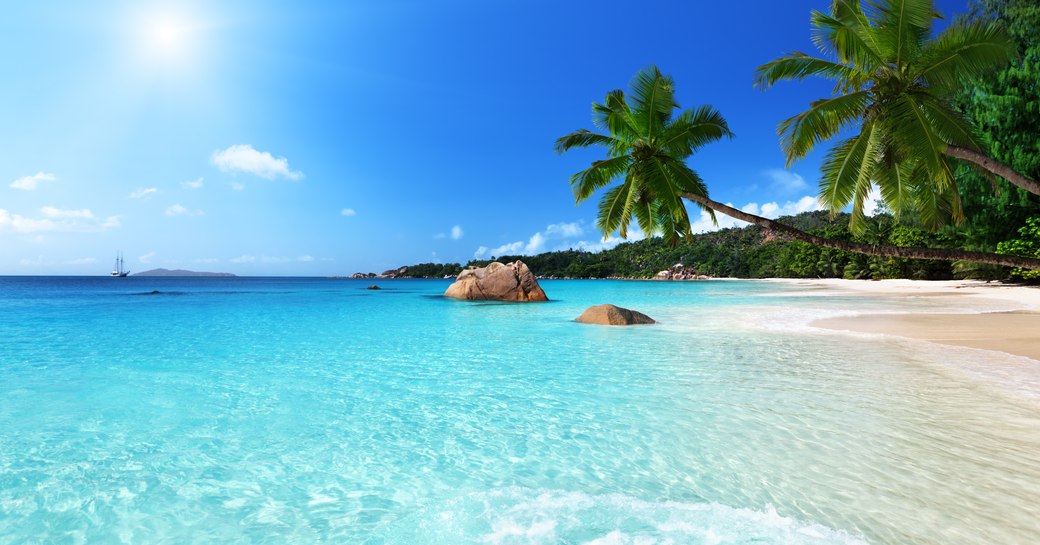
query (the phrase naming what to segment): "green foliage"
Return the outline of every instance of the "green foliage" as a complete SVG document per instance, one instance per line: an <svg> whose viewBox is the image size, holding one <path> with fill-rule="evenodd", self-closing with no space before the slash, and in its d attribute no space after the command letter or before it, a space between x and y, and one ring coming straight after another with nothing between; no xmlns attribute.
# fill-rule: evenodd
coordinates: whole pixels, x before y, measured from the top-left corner
<svg viewBox="0 0 1040 545"><path fill-rule="evenodd" d="M423 264L411 265L403 276L414 278L442 278L448 276L456 276L461 272L462 268L461 264L455 263L442 264L440 263L421 263Z"/></svg>
<svg viewBox="0 0 1040 545"><path fill-rule="evenodd" d="M1034 0L975 0L970 18L981 21L995 21L1006 29L1018 50L1018 59L1007 66L994 68L964 87L953 96L956 106L979 131L989 155L1034 180L1040 179L1040 139L1036 136L1040 121L1040 5ZM1001 179L995 179L966 166L959 166L956 175L967 222L963 230L963 245L971 250L992 251L998 242L1014 238L1016 231L1030 217L1040 212L1040 198Z"/></svg>
<svg viewBox="0 0 1040 545"><path fill-rule="evenodd" d="M931 39L932 21L939 16L931 0L876 0L866 4L858 0L833 1L831 13L812 12L813 39L824 59L796 51L758 68L757 86L768 87L779 81L819 76L835 80L834 96L812 102L808 110L780 123L778 130L789 163L804 157L818 144L843 133L851 135L835 144L824 158L819 198L835 213L851 205L850 226L858 233L865 225L864 203L875 184L886 204L897 218L909 211L929 228L938 228L953 220L959 223L963 215L952 167L944 152L948 144L980 151L982 145L972 126L951 107L946 97L969 79L1010 61L1015 55L1014 45L1001 25L979 19L958 21Z"/></svg>
<svg viewBox="0 0 1040 545"><path fill-rule="evenodd" d="M636 74L631 83L628 98L622 90L610 91L602 104L593 104L593 122L605 135L582 129L557 139L555 150L561 153L577 147L601 146L607 148L608 159L594 161L590 167L571 176L571 184L578 203L616 182L620 182L605 192L600 200L596 226L605 234L617 232L625 239L633 217L643 232L649 235L660 234L664 241L673 246L683 240L689 241L692 234L688 214L681 195L688 194L707 196L707 188L701 178L685 162L701 146L732 135L721 113L708 105L673 114L679 107L674 97L674 81L653 65Z"/></svg>
<svg viewBox="0 0 1040 545"><path fill-rule="evenodd" d="M997 247L997 253L1033 257L1040 257L1040 217L1035 217L1027 220L1025 225L1018 230L1019 238L1009 240L999 243ZM1018 277L1027 280L1040 280L1040 271L1015 268L1011 272L1012 276Z"/></svg>
<svg viewBox="0 0 1040 545"><path fill-rule="evenodd" d="M688 241L672 246L659 237L621 244L612 249L596 253L579 250L557 251L528 256L515 255L497 256L493 259L504 263L522 259L538 276L554 278L649 278L679 262L698 273L718 277L758 278L779 277L802 278L900 278L935 279L952 277L950 264L943 262L880 258L813 246L802 242L781 240L759 226L751 225L695 235ZM897 224L889 214L865 219L864 234L856 235L848 229L848 215L832 216L824 210L780 218L783 223L830 239L880 245L889 244L941 247L952 243L949 239L920 228ZM427 274L427 267L459 267L454 265L423 264L409 267L408 276L443 276L440 270ZM491 260L472 260L466 266L486 266Z"/></svg>

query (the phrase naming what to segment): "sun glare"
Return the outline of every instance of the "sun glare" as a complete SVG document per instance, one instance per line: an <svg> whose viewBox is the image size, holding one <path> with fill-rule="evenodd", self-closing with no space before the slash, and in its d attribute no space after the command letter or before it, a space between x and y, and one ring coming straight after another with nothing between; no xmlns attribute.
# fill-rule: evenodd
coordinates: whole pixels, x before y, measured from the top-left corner
<svg viewBox="0 0 1040 545"><path fill-rule="evenodd" d="M170 21L164 21L154 25L152 32L152 39L155 45L161 49L166 50L171 50L176 48L181 40L182 31L180 27L177 23Z"/></svg>

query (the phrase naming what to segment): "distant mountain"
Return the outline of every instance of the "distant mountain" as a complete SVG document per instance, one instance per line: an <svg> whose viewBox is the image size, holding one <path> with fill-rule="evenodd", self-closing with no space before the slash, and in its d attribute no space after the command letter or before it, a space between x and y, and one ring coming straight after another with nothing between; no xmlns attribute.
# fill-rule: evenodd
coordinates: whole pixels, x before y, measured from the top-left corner
<svg viewBox="0 0 1040 545"><path fill-rule="evenodd" d="M159 268L137 273L130 276L147 276L170 277L236 277L233 273L213 272L202 272L179 269L172 270L163 268Z"/></svg>

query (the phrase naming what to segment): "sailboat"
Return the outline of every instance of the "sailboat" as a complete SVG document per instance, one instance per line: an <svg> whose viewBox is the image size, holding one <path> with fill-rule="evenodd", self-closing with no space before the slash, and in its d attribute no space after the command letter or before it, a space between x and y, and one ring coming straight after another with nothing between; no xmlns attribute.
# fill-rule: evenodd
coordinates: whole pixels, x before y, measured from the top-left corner
<svg viewBox="0 0 1040 545"><path fill-rule="evenodd" d="M125 269L123 257L121 253L117 253L114 269L110 274L113 277L127 277L130 271L127 269Z"/></svg>

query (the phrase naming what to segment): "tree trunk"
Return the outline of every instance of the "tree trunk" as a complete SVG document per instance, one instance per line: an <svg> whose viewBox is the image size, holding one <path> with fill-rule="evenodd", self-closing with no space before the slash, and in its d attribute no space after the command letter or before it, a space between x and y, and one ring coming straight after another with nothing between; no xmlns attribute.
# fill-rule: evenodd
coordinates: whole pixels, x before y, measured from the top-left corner
<svg viewBox="0 0 1040 545"><path fill-rule="evenodd" d="M993 173L1006 179L1011 183L1033 194L1040 195L1040 183L1029 178L1015 171L1011 167L984 154L970 149L952 145L947 145L944 151L946 155L973 163Z"/></svg>
<svg viewBox="0 0 1040 545"><path fill-rule="evenodd" d="M747 213L705 197L683 192L682 197L739 220L755 224L793 239L819 246L850 252L882 257L952 261L959 260L1013 267L1040 270L1040 259L1017 256L947 249L873 245L828 239L811 234L763 217Z"/></svg>

